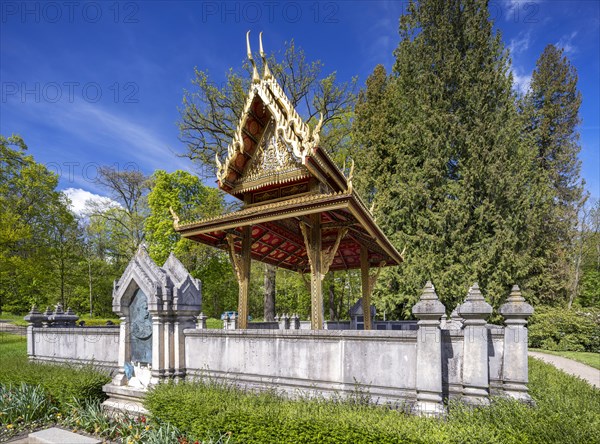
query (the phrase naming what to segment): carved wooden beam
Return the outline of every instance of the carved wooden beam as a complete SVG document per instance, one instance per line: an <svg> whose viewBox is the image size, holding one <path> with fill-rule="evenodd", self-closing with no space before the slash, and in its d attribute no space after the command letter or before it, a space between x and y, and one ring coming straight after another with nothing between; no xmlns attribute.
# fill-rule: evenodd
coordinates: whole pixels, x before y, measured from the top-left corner
<svg viewBox="0 0 600 444"><path fill-rule="evenodd" d="M169 210L173 219L173 225L176 230L179 226L180 219L178 215L176 213L170 205Z"/></svg>
<svg viewBox="0 0 600 444"><path fill-rule="evenodd" d="M322 280L327 273L328 273L329 269L333 262L336 253L339 247L340 242L345 236L348 231L348 227L343 227L338 231L335 243L324 252L323 251L322 270Z"/></svg>
<svg viewBox="0 0 600 444"><path fill-rule="evenodd" d="M299 225L304 239L305 245L310 266L312 272L314 271L313 260L313 253L311 250L311 246L312 246L310 238L310 231L309 233L310 228L304 221L300 221Z"/></svg>
<svg viewBox="0 0 600 444"><path fill-rule="evenodd" d="M376 282L383 267L385 267L386 263L385 261L381 261L379 265L373 274L369 274L369 293L372 295L374 288L374 286Z"/></svg>
<svg viewBox="0 0 600 444"><path fill-rule="evenodd" d="M230 233L231 234L227 234L226 239L229 247L228 251L232 265L238 281L238 283L242 281L243 277L243 272L241 264L241 256L236 253L235 248L235 244L234 235Z"/></svg>

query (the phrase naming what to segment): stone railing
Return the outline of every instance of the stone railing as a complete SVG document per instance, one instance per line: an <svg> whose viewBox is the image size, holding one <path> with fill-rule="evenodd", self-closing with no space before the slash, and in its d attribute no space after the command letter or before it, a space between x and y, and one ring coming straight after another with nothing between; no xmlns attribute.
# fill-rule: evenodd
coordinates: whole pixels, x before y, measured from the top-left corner
<svg viewBox="0 0 600 444"><path fill-rule="evenodd" d="M65 313L61 304L60 303L55 306L55 310L53 312L49 306L44 313L39 312L35 304L28 315L24 319L30 323L34 327L75 327L76 322L79 318L69 307Z"/></svg>
<svg viewBox="0 0 600 444"><path fill-rule="evenodd" d="M439 300L432 284L428 282L412 312L418 320L416 326L411 321L399 327L408 329L375 331L335 330L305 331L294 327L293 316L282 315L277 318L279 329L266 331L254 330L185 330L186 366L191 377L204 377L232 382L248 388L274 388L292 395L316 393L327 396L336 393L351 393L359 387L380 403L403 404L416 414L437 416L445 414L444 401L450 398L478 406L488 404L492 395L509 396L522 401L531 402L527 390L527 330L524 326L533 309L523 300L518 287L514 287L509 298L499 311L505 316L506 328L485 323L492 310L475 283L464 300L447 320L444 306Z"/></svg>
<svg viewBox="0 0 600 444"><path fill-rule="evenodd" d="M525 402L531 402L527 389L528 378L527 357L527 319L534 312L515 285L506 302L500 309L506 326L488 325L486 321L492 311L476 284L471 287L464 302L455 309L448 319L432 284L427 282L419 301L413 308L413 314L418 320L416 326L407 324L410 330L305 330L297 315L280 315L275 322L256 323L257 329L238 330L236 316L226 319L223 329L206 329L206 316L201 313L196 319L195 328L183 327L179 352L184 361L179 364L186 369L186 380L205 377L235 383L245 387L283 391L291 396L313 394L329 396L355 393L358 388L377 402L403 406L416 414L437 416L445 414L444 402L448 399L458 399L476 406L487 405L492 395L508 396ZM116 352L123 340L123 328L76 327L74 316L58 308L51 314L42 314L34 309L26 318L31 324L28 328L28 352L31 359L38 361L93 363L112 369L118 365Z"/></svg>

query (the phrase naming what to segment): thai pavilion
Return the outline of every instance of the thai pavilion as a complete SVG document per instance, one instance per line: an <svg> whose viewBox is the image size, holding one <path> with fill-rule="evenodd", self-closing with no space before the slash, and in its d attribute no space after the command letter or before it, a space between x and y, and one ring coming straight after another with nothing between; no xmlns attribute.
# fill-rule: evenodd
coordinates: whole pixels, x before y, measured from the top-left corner
<svg viewBox="0 0 600 444"><path fill-rule="evenodd" d="M403 258L377 225L372 215L353 188L351 174L347 178L319 143L322 118L313 130L301 118L270 71L260 40L260 49L264 70L261 77L252 56L247 34L248 57L253 67L252 84L236 131L223 163L216 157L218 188L242 201L241 209L232 213L184 224L174 215L176 231L186 238L228 251L239 283L238 328L247 328L250 269L251 259L305 274L310 273L311 309L311 329L323 329L323 305L322 280L328 271L361 269L364 322L365 330L371 329L370 297L379 267L401 264ZM375 273L370 272L371 267L377 269Z"/></svg>

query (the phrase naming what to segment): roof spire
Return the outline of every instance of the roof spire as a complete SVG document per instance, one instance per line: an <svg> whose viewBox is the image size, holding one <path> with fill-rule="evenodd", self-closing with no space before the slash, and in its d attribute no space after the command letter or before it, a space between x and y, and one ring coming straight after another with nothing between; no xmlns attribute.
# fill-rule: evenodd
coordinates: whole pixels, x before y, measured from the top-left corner
<svg viewBox="0 0 600 444"><path fill-rule="evenodd" d="M268 79L272 77L272 75L269 69L267 59L263 49L262 36L263 32L261 31L259 34L259 45L260 45L259 49L260 55L262 59L263 65L264 66L263 79Z"/></svg>
<svg viewBox="0 0 600 444"><path fill-rule="evenodd" d="M247 49L247 55L250 62L253 68L253 75L252 79L253 83L258 83L260 80L255 62L252 56L252 52L251 50L249 38L250 30L247 33L246 37Z"/></svg>

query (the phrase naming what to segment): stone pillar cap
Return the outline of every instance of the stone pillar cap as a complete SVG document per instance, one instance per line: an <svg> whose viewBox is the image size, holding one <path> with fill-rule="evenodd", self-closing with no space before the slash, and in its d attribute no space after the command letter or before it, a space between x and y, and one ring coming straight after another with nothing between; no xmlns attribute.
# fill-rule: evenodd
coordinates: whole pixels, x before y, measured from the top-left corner
<svg viewBox="0 0 600 444"><path fill-rule="evenodd" d="M465 319L486 319L492 312L492 306L486 302L481 292L477 283L474 283L472 287L470 288L465 302L458 307L458 314Z"/></svg>
<svg viewBox="0 0 600 444"><path fill-rule="evenodd" d="M431 281L427 281L420 298L419 302L413 306L412 311L413 315L419 319L439 319L445 312L445 307L439 300L434 287Z"/></svg>
<svg viewBox="0 0 600 444"><path fill-rule="evenodd" d="M55 307L55 309L53 313L56 315L60 315L64 314L64 312L62 304L59 302Z"/></svg>
<svg viewBox="0 0 600 444"><path fill-rule="evenodd" d="M29 314L24 317L24 320L30 323L34 324L38 324L43 321L47 321L47 317L43 314L37 309L36 305L33 305Z"/></svg>
<svg viewBox="0 0 600 444"><path fill-rule="evenodd" d="M526 302L522 295L518 285L514 285L511 290L511 292L505 303L500 308L500 314L507 319L523 319L525 320L533 314L534 310L532 306Z"/></svg>

